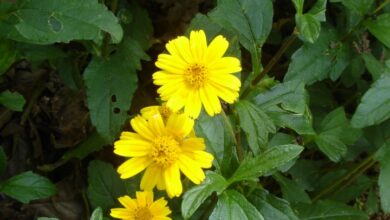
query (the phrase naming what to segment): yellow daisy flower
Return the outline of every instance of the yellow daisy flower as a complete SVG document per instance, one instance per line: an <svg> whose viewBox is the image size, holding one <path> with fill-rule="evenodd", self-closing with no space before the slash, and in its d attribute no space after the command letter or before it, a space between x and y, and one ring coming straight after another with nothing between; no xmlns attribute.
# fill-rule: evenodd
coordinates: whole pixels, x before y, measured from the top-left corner
<svg viewBox="0 0 390 220"><path fill-rule="evenodd" d="M159 54L156 66L161 69L153 74L154 84L161 86L157 91L160 95L163 101L167 101L167 106L174 111L184 108L185 114L195 118L199 117L202 105L208 114L212 116L221 112L221 104L219 98L230 104L234 102L238 97L241 84L240 80L233 74L241 71L240 60L234 57L223 57L229 45L228 41L224 37L220 35L214 38L208 46L206 36L203 30L191 31L189 39L183 35L166 43L166 48L169 54Z"/></svg>
<svg viewBox="0 0 390 220"><path fill-rule="evenodd" d="M146 119L141 116L137 116L130 121L131 125L135 132L122 132L120 139L114 143L114 153L122 156L131 158L119 166L117 170L122 179L129 178L145 170L141 182L141 190L152 190L156 185L159 190L166 190L169 197L180 196L182 192L182 185L180 177L181 173L188 177L193 183L198 184L204 180L205 176L202 168L209 168L212 166L213 156L205 151L205 146L204 139L195 137L190 135L194 125L194 121L183 114L172 113L165 122L160 114L154 114L152 118Z"/></svg>
<svg viewBox="0 0 390 220"><path fill-rule="evenodd" d="M163 198L158 199L157 201L153 201L153 192L149 191L143 191L145 192L138 191L136 194L136 199L133 199L128 196L124 196L117 199L125 208L112 208L110 214L113 218L129 220L170 220L172 219L166 216L172 212L167 205L167 201Z"/></svg>
<svg viewBox="0 0 390 220"><path fill-rule="evenodd" d="M169 108L167 107L165 103L160 106L149 106L142 109L141 110L141 115L147 119L152 118L156 113L160 113L164 120L164 121L168 119L168 117L174 112Z"/></svg>

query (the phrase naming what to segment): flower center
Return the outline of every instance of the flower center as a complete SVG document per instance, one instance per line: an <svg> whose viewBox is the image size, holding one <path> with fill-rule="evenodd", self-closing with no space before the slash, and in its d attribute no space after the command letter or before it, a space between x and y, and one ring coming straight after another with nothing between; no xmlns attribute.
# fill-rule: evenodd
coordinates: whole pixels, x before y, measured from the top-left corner
<svg viewBox="0 0 390 220"><path fill-rule="evenodd" d="M207 69L204 65L195 63L188 66L185 71L185 79L189 86L196 89L202 86L203 86L207 76Z"/></svg>
<svg viewBox="0 0 390 220"><path fill-rule="evenodd" d="M159 165L165 167L170 165L174 162L175 162L179 155L180 151L180 147L178 142L171 136L161 136L157 138L156 138L153 143L153 149L151 155L153 161Z"/></svg>
<svg viewBox="0 0 390 220"><path fill-rule="evenodd" d="M164 119L168 119L172 112L167 106L163 105L161 106L160 106L159 110L161 115Z"/></svg>
<svg viewBox="0 0 390 220"><path fill-rule="evenodd" d="M139 207L135 210L134 219L141 220L152 220L153 216L148 207Z"/></svg>

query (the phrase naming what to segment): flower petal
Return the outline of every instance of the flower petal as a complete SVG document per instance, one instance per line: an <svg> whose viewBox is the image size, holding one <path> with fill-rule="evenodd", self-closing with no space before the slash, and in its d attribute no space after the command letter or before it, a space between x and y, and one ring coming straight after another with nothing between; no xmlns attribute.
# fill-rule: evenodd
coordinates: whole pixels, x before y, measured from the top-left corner
<svg viewBox="0 0 390 220"><path fill-rule="evenodd" d="M209 86L210 85L205 85L204 87L200 89L200 96L202 103L205 108L206 112L211 116L213 116L216 114L220 113L222 109L221 108L221 104L213 87Z"/></svg>
<svg viewBox="0 0 390 220"><path fill-rule="evenodd" d="M149 210L150 208L151 214L152 212L154 216L163 217L168 215L172 212L171 211L167 206L167 201L163 198L161 198L157 200L150 206Z"/></svg>
<svg viewBox="0 0 390 220"><path fill-rule="evenodd" d="M150 151L152 147L151 143L143 139L135 138L131 139L125 140L119 140L114 143L114 153L121 156L128 157L138 157L147 155Z"/></svg>
<svg viewBox="0 0 390 220"><path fill-rule="evenodd" d="M205 178L205 175L202 169L199 166L198 167L196 162L184 154L182 154L179 158L179 164L178 162L181 171L182 171L184 175L194 183L196 184L200 184Z"/></svg>
<svg viewBox="0 0 390 220"><path fill-rule="evenodd" d="M214 87L218 97L219 97L226 102L230 104L234 103L236 101L239 96L239 92L226 87L220 84L223 84L221 83L217 83L212 81L208 83L210 83L210 86Z"/></svg>
<svg viewBox="0 0 390 220"><path fill-rule="evenodd" d="M180 178L180 173L178 165L175 163L165 169L164 172L164 177L166 189L168 196L171 198L176 196L177 197L181 195L182 191L182 184Z"/></svg>
<svg viewBox="0 0 390 220"><path fill-rule="evenodd" d="M150 165L152 161L151 162L150 158L143 156L145 157L135 157L128 160L118 167L118 173L122 175L120 177L123 179L129 178L139 173L145 169L146 167Z"/></svg>
<svg viewBox="0 0 390 220"><path fill-rule="evenodd" d="M133 118L130 123L131 123L132 128L140 135L145 139L153 141L156 134L153 133L149 127L148 123L147 122L142 116L137 116Z"/></svg>
<svg viewBox="0 0 390 220"><path fill-rule="evenodd" d="M110 214L113 218L124 219L131 219L133 216L133 211L128 209L122 208L113 208L110 210Z"/></svg>
<svg viewBox="0 0 390 220"><path fill-rule="evenodd" d="M213 75L209 76L209 78L213 83L218 84L222 86L226 87L235 91L239 91L239 90L241 86L241 81L235 76L231 74L220 74L218 75Z"/></svg>
<svg viewBox="0 0 390 220"><path fill-rule="evenodd" d="M193 151L191 152L187 151L182 154L184 154L193 160L197 164L202 168L210 168L214 159L213 155L205 151Z"/></svg>
<svg viewBox="0 0 390 220"><path fill-rule="evenodd" d="M193 128L194 124L194 120L190 118L184 114L172 114L168 119L166 128L167 128L168 131L173 133L177 135L176 136L180 137L184 137L188 135L191 131Z"/></svg>
<svg viewBox="0 0 390 220"><path fill-rule="evenodd" d="M203 30L198 30L200 31L191 31L190 36L190 47L193 58L196 62L202 61L206 51L207 47L207 43L206 36Z"/></svg>
<svg viewBox="0 0 390 220"><path fill-rule="evenodd" d="M198 90L195 90L190 92L187 98L184 110L185 114L191 117L196 119L199 115L201 110L201 103Z"/></svg>
<svg viewBox="0 0 390 220"><path fill-rule="evenodd" d="M159 177L161 177L161 170L158 166L152 165L146 169L141 181L140 188L143 190L152 190L156 185L158 181Z"/></svg>
<svg viewBox="0 0 390 220"><path fill-rule="evenodd" d="M240 64L240 60L234 57L223 57L219 59L212 64L208 66L210 73L214 75L223 74L227 74L240 72L242 69Z"/></svg>
<svg viewBox="0 0 390 220"><path fill-rule="evenodd" d="M211 64L223 56L227 49L228 49L229 43L222 35L218 35L218 36L214 38L208 47L206 53L205 57L204 62Z"/></svg>
<svg viewBox="0 0 390 220"><path fill-rule="evenodd" d="M136 200L133 199L126 195L125 196L119 197L118 200L121 204L123 206L128 209L133 210L138 207L137 206Z"/></svg>
<svg viewBox="0 0 390 220"><path fill-rule="evenodd" d="M203 138L187 138L189 139L185 139L182 144L182 149L186 151L204 150L206 146Z"/></svg>
<svg viewBox="0 0 390 220"><path fill-rule="evenodd" d="M170 54L176 57L180 57L184 62L188 63L192 62L193 58L190 49L190 45L189 40L188 38L184 36L180 36L180 37L170 41L166 44L166 48Z"/></svg>

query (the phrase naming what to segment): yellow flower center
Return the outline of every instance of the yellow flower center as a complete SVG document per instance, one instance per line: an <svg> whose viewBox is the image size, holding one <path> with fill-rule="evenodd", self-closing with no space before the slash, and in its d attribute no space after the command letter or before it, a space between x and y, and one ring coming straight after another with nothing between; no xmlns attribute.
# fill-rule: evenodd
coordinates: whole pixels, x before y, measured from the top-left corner
<svg viewBox="0 0 390 220"><path fill-rule="evenodd" d="M167 106L163 105L159 108L159 110L161 115L164 119L168 119L172 112Z"/></svg>
<svg viewBox="0 0 390 220"><path fill-rule="evenodd" d="M153 216L148 207L139 207L135 210L134 219L141 220L152 220Z"/></svg>
<svg viewBox="0 0 390 220"><path fill-rule="evenodd" d="M196 89L201 87L203 86L207 76L207 70L206 66L201 64L196 63L188 66L185 71L185 79L189 86Z"/></svg>
<svg viewBox="0 0 390 220"><path fill-rule="evenodd" d="M180 152L180 146L178 142L171 136L160 136L154 140L152 153L151 154L152 160L159 165L165 167L170 165L177 160L178 157Z"/></svg>

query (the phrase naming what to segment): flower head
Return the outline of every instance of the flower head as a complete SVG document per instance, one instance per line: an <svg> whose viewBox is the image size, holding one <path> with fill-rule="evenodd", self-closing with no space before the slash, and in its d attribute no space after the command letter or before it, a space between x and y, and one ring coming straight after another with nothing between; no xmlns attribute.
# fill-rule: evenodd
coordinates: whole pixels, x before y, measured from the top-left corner
<svg viewBox="0 0 390 220"><path fill-rule="evenodd" d="M182 185L180 177L181 173L188 177L193 183L198 184L204 180L205 176L202 168L209 168L212 166L213 156L205 151L205 145L204 140L191 134L194 124L193 120L183 114L172 113L165 122L160 114L158 113L149 118L137 116L131 120L131 125L135 132L122 132L120 139L114 143L115 150L113 151L118 155L131 158L118 167L118 172L123 179L129 178L145 170L141 182L141 189L146 190L152 190L156 185L159 190L166 190L169 197L180 196L182 192Z"/></svg>
<svg viewBox="0 0 390 220"><path fill-rule="evenodd" d="M185 114L194 118L198 117L203 106L208 114L212 116L221 112L221 104L219 98L228 103L233 103L238 97L241 84L240 80L233 74L241 71L240 60L234 57L223 57L229 45L228 41L224 37L220 35L214 38L208 46L206 36L203 30L198 31L191 31L189 39L183 35L166 43L166 48L169 54L159 54L156 66L162 70L153 73L153 79L155 84L161 86L157 91L160 95L163 101L167 101L167 106L174 111L184 108Z"/></svg>
<svg viewBox="0 0 390 220"><path fill-rule="evenodd" d="M167 205L167 201L163 198L153 201L153 191L143 191L145 192L137 191L135 200L128 196L124 196L117 199L125 208L112 208L110 215L115 218L119 219L134 220L168 220L172 219L166 216L172 212Z"/></svg>
<svg viewBox="0 0 390 220"><path fill-rule="evenodd" d="M156 114L160 113L165 122L173 112L170 108L166 106L166 103L161 104L163 105L157 106L149 106L142 109L141 110L141 115L147 119L151 118Z"/></svg>

